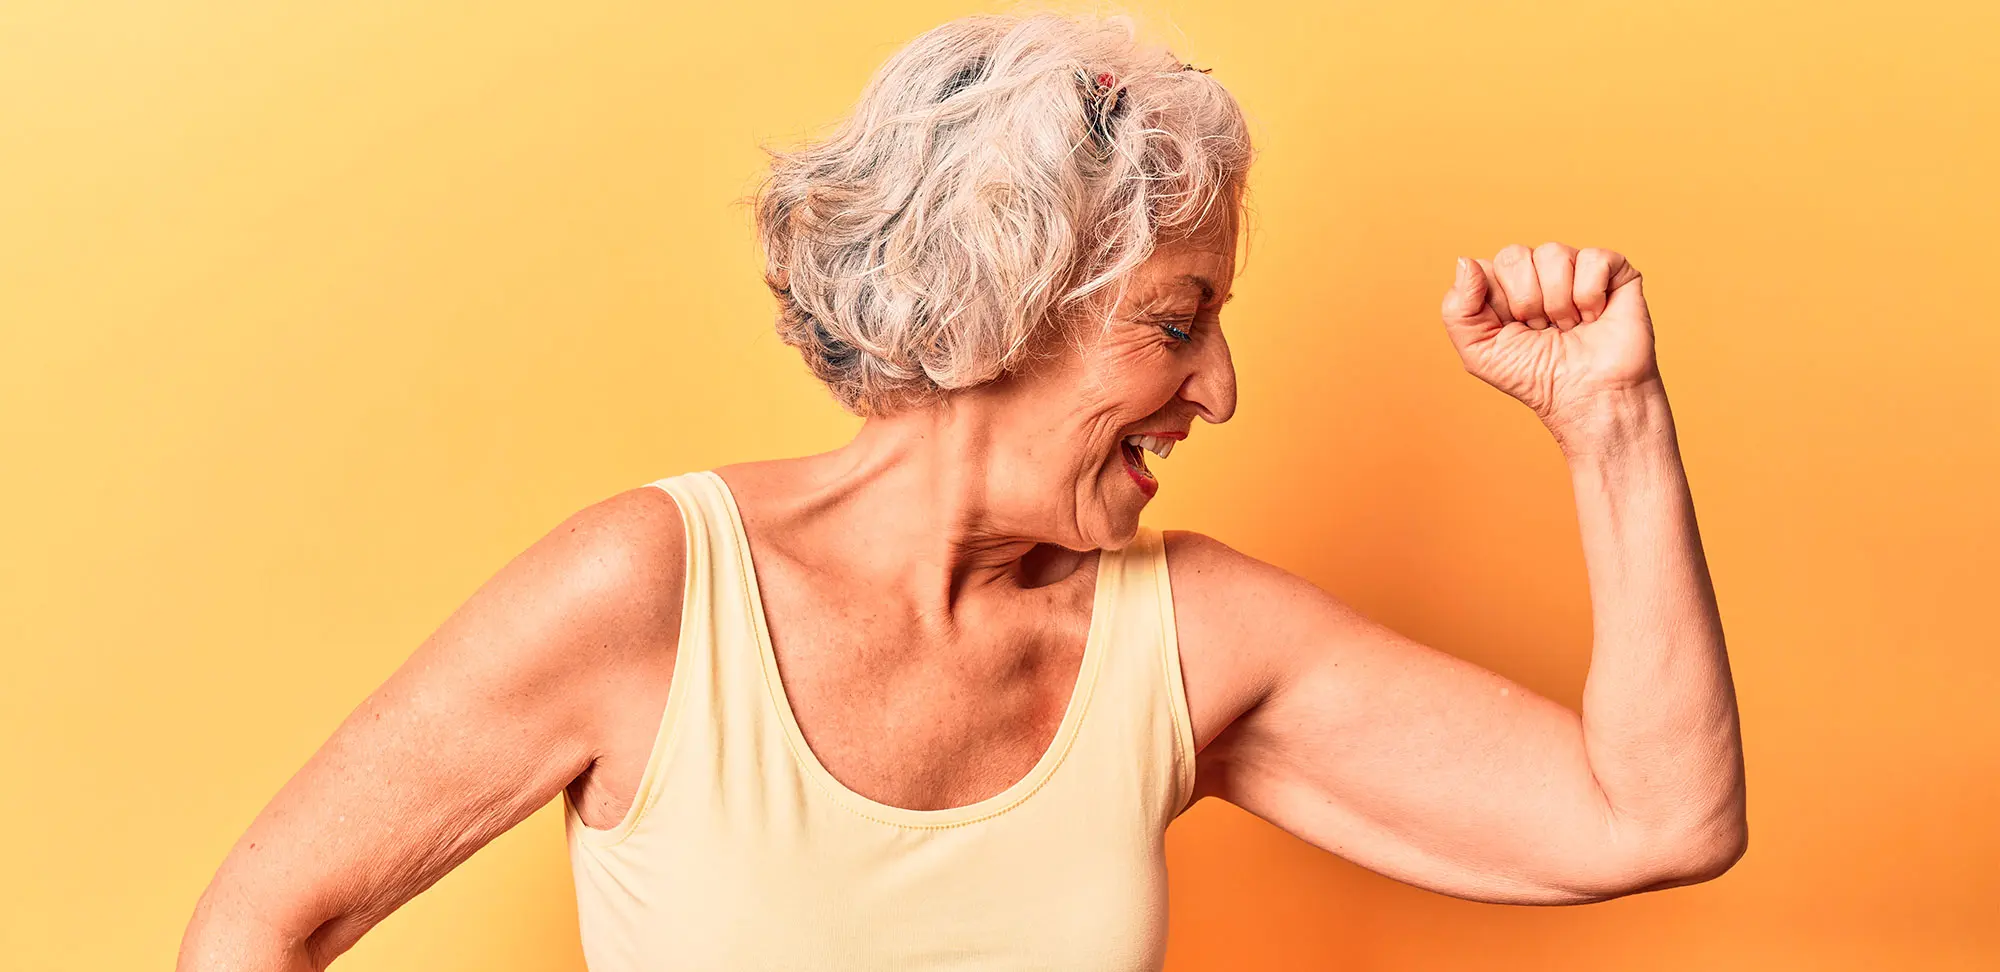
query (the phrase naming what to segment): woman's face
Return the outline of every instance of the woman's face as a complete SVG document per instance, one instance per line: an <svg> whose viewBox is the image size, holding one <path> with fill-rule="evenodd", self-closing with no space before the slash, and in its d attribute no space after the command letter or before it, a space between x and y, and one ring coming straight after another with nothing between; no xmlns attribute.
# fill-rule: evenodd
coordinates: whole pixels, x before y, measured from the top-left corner
<svg viewBox="0 0 2000 972"><path fill-rule="evenodd" d="M1158 489L1164 476L1150 464L1187 436L1196 419L1219 424L1233 415L1236 399L1235 375L1219 314L1229 296L1235 267L1236 229L1231 225L1161 247L1133 273L1106 327L1091 330L1043 364L1004 380L1003 407L1015 413L1002 422L1012 431L1005 480L1016 497L1055 519L1043 534L1072 549L1119 548L1135 536L1141 510Z"/></svg>

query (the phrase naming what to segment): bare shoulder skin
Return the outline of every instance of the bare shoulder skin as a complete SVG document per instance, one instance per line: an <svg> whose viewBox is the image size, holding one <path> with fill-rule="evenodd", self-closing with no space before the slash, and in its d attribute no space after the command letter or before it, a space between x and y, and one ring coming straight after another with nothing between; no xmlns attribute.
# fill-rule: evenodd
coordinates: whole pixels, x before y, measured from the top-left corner
<svg viewBox="0 0 2000 972"><path fill-rule="evenodd" d="M362 933L576 781L580 806L590 817L617 820L636 785L650 741L649 725L658 721L679 625L683 531L673 500L655 488L624 492L573 515L500 570L445 621L384 684L365 700L263 810L230 852L198 905L180 952L180 969L319 969L357 942Z"/></svg>

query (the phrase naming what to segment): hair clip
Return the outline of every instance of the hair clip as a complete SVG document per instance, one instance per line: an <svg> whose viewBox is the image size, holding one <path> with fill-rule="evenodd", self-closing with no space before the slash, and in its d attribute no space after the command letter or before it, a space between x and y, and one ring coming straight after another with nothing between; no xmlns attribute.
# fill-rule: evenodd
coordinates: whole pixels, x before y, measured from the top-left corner
<svg viewBox="0 0 2000 972"><path fill-rule="evenodd" d="M1117 108L1121 99L1122 91L1115 76L1109 72L1100 72L1092 76L1080 68L1076 74L1085 88L1087 105L1095 113L1108 115Z"/></svg>
<svg viewBox="0 0 2000 972"><path fill-rule="evenodd" d="M1083 87L1086 112L1086 120L1100 156L1108 158L1111 148L1111 124L1115 114L1122 104L1123 89L1114 75L1109 72L1099 72L1094 76L1079 68L1075 74Z"/></svg>

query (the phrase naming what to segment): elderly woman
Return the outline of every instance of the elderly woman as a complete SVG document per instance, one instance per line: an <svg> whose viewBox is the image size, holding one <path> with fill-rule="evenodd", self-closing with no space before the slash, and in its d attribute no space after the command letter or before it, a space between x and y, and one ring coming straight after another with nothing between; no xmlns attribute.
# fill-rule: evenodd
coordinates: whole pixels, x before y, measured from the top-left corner
<svg viewBox="0 0 2000 972"><path fill-rule="evenodd" d="M1715 878L1745 851L1744 786L1732 683L1637 272L1618 253L1550 244L1460 263L1443 305L1444 327L1468 370L1534 409L1568 457L1587 562L1597 636L1581 715L1371 622L1316 586L1201 535L1139 525L1159 481L1147 460L1234 411L1238 386L1224 334L1250 153L1241 111L1220 83L1112 22L1044 16L960 19L922 35L878 71L850 120L824 140L777 157L756 209L782 336L864 425L833 452L675 475L580 511L496 574L355 712L250 826L202 898L182 948L182 969L318 969L493 837L563 795L585 954L592 969L1140 969L1160 966L1167 923L1162 831L1195 800L1214 795L1371 870L1449 895L1511 904L1587 902Z"/></svg>

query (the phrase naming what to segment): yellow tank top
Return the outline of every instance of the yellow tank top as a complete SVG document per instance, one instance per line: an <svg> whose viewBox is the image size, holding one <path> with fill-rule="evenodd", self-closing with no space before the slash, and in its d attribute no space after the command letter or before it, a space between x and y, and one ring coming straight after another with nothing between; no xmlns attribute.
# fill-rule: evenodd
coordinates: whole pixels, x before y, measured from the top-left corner
<svg viewBox="0 0 2000 972"><path fill-rule="evenodd" d="M991 798L945 810L915 810L878 803L847 788L825 769L803 740L778 674L739 513L723 479L707 471L657 481L680 506L687 537L685 596L678 654L658 734L633 807L612 829L590 828L564 803L584 954L592 972L655 970L1141 970L1161 967L1166 937L1167 889L1162 835L1193 793L1194 756L1161 539L1148 528L1125 550L1100 552L1092 617L1078 678L1053 742L1026 776Z"/></svg>

